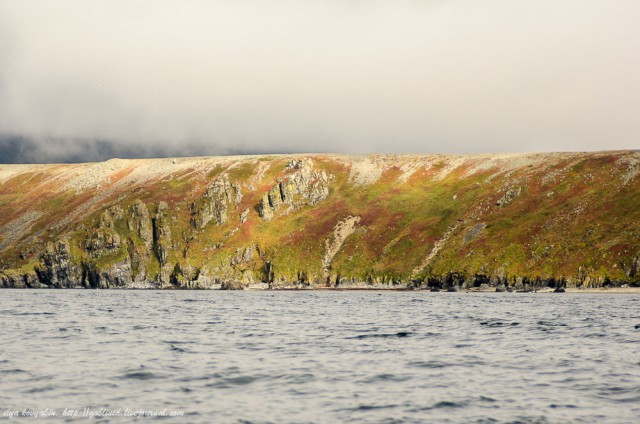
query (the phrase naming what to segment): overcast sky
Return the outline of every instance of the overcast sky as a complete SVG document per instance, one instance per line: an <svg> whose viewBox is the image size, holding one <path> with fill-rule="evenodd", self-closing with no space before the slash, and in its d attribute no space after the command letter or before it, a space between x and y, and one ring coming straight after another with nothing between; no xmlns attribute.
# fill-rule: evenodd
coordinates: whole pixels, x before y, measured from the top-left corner
<svg viewBox="0 0 640 424"><path fill-rule="evenodd" d="M211 154L254 152L451 153L592 150L636 148L640 147L640 1L634 0L215 0L0 0L0 161L100 160L114 155L129 156Z"/></svg>

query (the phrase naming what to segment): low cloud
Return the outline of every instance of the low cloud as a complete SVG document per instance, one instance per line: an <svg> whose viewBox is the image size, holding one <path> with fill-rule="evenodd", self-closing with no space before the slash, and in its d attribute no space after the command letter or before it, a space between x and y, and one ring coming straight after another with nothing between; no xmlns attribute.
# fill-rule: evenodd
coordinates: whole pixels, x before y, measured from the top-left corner
<svg viewBox="0 0 640 424"><path fill-rule="evenodd" d="M640 100L638 41L640 37L640 3L634 0L495 1L447 0L296 1L220 0L216 1L64 0L53 2L7 0L0 4L0 161L35 161L102 160L110 156L133 157L270 152L419 153L460 153L510 151L592 150L638 148Z"/></svg>

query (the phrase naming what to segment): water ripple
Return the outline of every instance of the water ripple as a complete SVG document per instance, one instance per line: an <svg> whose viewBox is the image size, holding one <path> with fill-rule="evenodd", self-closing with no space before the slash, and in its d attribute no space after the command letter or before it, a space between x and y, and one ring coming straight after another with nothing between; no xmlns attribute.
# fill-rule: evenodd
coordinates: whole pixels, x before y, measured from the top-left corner
<svg viewBox="0 0 640 424"><path fill-rule="evenodd" d="M342 422L365 423L459 422L480 423L605 423L636 422L640 414L639 295L580 294L564 296L405 292L279 292L24 290L4 290L2 304L3 329L0 333L0 398L3 408L21 409L106 408L161 410L168 407L185 413L180 422L203 423L327 423ZM104 416L94 422L121 422Z"/></svg>

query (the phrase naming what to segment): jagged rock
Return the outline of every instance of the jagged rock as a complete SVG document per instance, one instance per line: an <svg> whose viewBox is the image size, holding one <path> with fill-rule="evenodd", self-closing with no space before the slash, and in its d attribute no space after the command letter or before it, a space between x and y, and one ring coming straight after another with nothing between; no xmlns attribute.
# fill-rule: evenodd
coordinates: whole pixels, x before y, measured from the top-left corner
<svg viewBox="0 0 640 424"><path fill-rule="evenodd" d="M253 246L248 246L245 250L242 257L242 263L246 264L247 263L253 260L255 250Z"/></svg>
<svg viewBox="0 0 640 424"><path fill-rule="evenodd" d="M273 186L269 190L267 194L262 198L260 206L260 216L266 221L272 219L274 211L280 208L283 203L293 208L297 208L306 205L314 205L328 197L329 193L329 183L332 178L323 171L319 172L313 170L313 164L311 159L291 161L286 167L287 170L295 170L287 174Z"/></svg>
<svg viewBox="0 0 640 424"><path fill-rule="evenodd" d="M220 289L222 280L216 276L210 275L210 270L205 267L198 270L196 279L186 282L182 288L195 289Z"/></svg>
<svg viewBox="0 0 640 424"><path fill-rule="evenodd" d="M42 287L42 285L38 279L38 277L35 272L36 271L32 271L22 275L22 277L26 287L31 288L37 288Z"/></svg>
<svg viewBox="0 0 640 424"><path fill-rule="evenodd" d="M5 288L33 288L42 286L38 281L36 276L35 280L31 274L26 274L22 275L18 273L7 272L0 272L0 287Z"/></svg>
<svg viewBox="0 0 640 424"><path fill-rule="evenodd" d="M242 201L243 195L243 194L239 185L234 182L234 183L230 184L233 191L233 196L234 205L236 206Z"/></svg>
<svg viewBox="0 0 640 424"><path fill-rule="evenodd" d="M283 203L282 196L280 188L280 183L278 183L272 187L268 192L268 196L269 202L272 208L276 209Z"/></svg>
<svg viewBox="0 0 640 424"><path fill-rule="evenodd" d="M274 215L274 210L270 204L269 199L268 193L264 193L261 200L259 207L259 214L262 219L266 221L270 221Z"/></svg>
<svg viewBox="0 0 640 424"><path fill-rule="evenodd" d="M130 238L127 243L127 251L129 258L133 280L139 283L147 279L147 264L149 259L150 253L146 246L137 246L135 242Z"/></svg>
<svg viewBox="0 0 640 424"><path fill-rule="evenodd" d="M147 265L151 257L154 245L153 224L146 204L137 199L129 209L129 217L127 221L128 228L133 234L127 243L128 262L128 271L131 278L129 282L133 281L140 283L147 279ZM105 281L110 281L109 284L120 284L120 279L112 279L112 281L105 277ZM140 244L135 236L142 240L142 244Z"/></svg>
<svg viewBox="0 0 640 424"><path fill-rule="evenodd" d="M82 271L79 265L75 263L72 257L70 242L66 239L61 239L54 243L47 243L46 247L40 258L40 263L34 267L36 273L41 283L47 286L60 287L80 287L82 279Z"/></svg>
<svg viewBox="0 0 640 424"><path fill-rule="evenodd" d="M23 288L27 287L25 283L24 279L22 275L16 273L12 273L0 272L0 287L5 288Z"/></svg>
<svg viewBox="0 0 640 424"><path fill-rule="evenodd" d="M102 229L94 232L85 242L85 249L90 257L95 258L102 256L117 253L121 246L121 239L118 233L108 229Z"/></svg>
<svg viewBox="0 0 640 424"><path fill-rule="evenodd" d="M328 186L319 184L312 187L308 194L311 206L325 199L329 194L329 190Z"/></svg>
<svg viewBox="0 0 640 424"><path fill-rule="evenodd" d="M99 219L98 226L98 228L110 228L110 229L114 228L114 223L113 219L110 214L106 211L104 211L101 215Z"/></svg>
<svg viewBox="0 0 640 424"><path fill-rule="evenodd" d="M222 225L226 223L228 210L230 205L237 206L241 201L243 196L240 187L235 183L230 183L227 174L223 174L216 179L207 189L204 195L192 204L192 217L191 221L193 228L201 229L205 227L210 221L214 221L218 225Z"/></svg>
<svg viewBox="0 0 640 424"><path fill-rule="evenodd" d="M303 165L303 161L301 160L292 160L286 165L286 169L300 169Z"/></svg>
<svg viewBox="0 0 640 424"><path fill-rule="evenodd" d="M143 239L144 247L137 248L132 239L128 240L126 244L121 240L120 235L109 227L96 230L86 240L84 246L88 258L82 265L82 286L89 288L131 287L132 282L145 283L147 278L145 265L148 254L146 250L147 242ZM145 215L146 208L143 204L132 206L129 222L133 231L140 236L140 231L146 237L147 227ZM139 250L143 251L142 255Z"/></svg>
<svg viewBox="0 0 640 424"><path fill-rule="evenodd" d="M167 261L172 245L171 222L171 217L169 213L169 208L167 202L161 201L158 205L158 211L153 221L153 231L155 244L154 249L157 257L162 267Z"/></svg>
<svg viewBox="0 0 640 424"><path fill-rule="evenodd" d="M247 220L251 209L247 208L240 214L240 221L241 223L245 223Z"/></svg>
<svg viewBox="0 0 640 424"><path fill-rule="evenodd" d="M201 269L193 266L187 263L176 263L170 276L170 283L176 287L189 289L202 288L198 282L200 278Z"/></svg>
<svg viewBox="0 0 640 424"><path fill-rule="evenodd" d="M510 189L505 192L505 193L496 203L497 206L502 206L510 203L517 197L521 194L522 189L523 188L520 187L516 188Z"/></svg>
<svg viewBox="0 0 640 424"><path fill-rule="evenodd" d="M130 286L132 282L132 269L129 257L125 257L125 259L104 268L99 268L95 263L85 264L83 279L83 285L88 288L106 289L111 288L125 288Z"/></svg>
<svg viewBox="0 0 640 424"><path fill-rule="evenodd" d="M138 199L136 199L130 209L128 224L129 230L137 234L147 247L150 248L153 242L153 235L150 217L147 206L143 202Z"/></svg>
<svg viewBox="0 0 640 424"><path fill-rule="evenodd" d="M282 196L283 202L288 205L294 205L294 198L297 192L297 188L294 181L289 179L289 180L279 182L280 192Z"/></svg>
<svg viewBox="0 0 640 424"><path fill-rule="evenodd" d="M295 168L297 172L287 175L280 185L286 184L286 188L282 191L288 204L295 205L294 198L296 194L302 196L306 201L302 201L301 204L308 203L313 205L325 199L329 194L329 189L328 185L330 178L324 171L320 172L313 170L311 159L305 161L298 161Z"/></svg>
<svg viewBox="0 0 640 424"><path fill-rule="evenodd" d="M235 255L230 260L230 264L233 268L237 265L244 265L250 262L254 259L255 247L253 246L249 246L244 249L237 249Z"/></svg>
<svg viewBox="0 0 640 424"><path fill-rule="evenodd" d="M115 224L114 223L124 217L124 211L120 206L116 205L109 208L102 213L98 221L98 229L107 228L113 229Z"/></svg>
<svg viewBox="0 0 640 424"><path fill-rule="evenodd" d="M160 288L164 288L171 285L171 274L173 269L170 263L165 263L160 269L158 273L155 277L156 282Z"/></svg>

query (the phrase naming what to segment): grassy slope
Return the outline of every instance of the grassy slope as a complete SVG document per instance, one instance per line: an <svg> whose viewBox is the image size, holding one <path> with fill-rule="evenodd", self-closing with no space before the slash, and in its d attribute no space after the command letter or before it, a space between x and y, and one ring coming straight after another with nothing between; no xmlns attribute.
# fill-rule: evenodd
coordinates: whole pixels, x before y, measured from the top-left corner
<svg viewBox="0 0 640 424"><path fill-rule="evenodd" d="M313 206L306 206L284 215L281 208L270 223L260 219L256 210L262 194L287 172L284 167L293 157L234 158L198 163L133 181L125 181L142 161L127 163L111 175L107 185L81 190L60 190L72 165L36 166L10 176L0 186L0 223L4 237L12 223L30 210L42 213L25 232L0 253L0 262L5 269L28 269L37 263L45 242L65 236L71 239L76 256L83 256L84 240L93 232L100 215L108 206L120 205L126 212L135 199L143 200L153 217L160 201L168 202L172 219L173 245L167 267L180 263L183 268L202 269L231 278L231 272L251 271L257 280L264 279L265 262L271 262L277 277L294 282L304 274L308 280L320 279L326 238L330 237L337 222L352 214L362 219L332 262L332 277L380 281L409 280L439 239L454 225L455 229L441 250L416 276L421 278L451 272L550 277L576 277L580 267L593 277L629 280L622 268L640 255L640 175L630 179L638 152L608 152L589 154L559 154L545 156L543 160L533 154L516 167L508 159L496 166L486 158L467 158L458 164L453 157L432 157L402 183L403 165L417 159L413 157L378 158L386 164L379 178L371 184L355 185L350 182L351 158L313 155L314 168L334 175L328 198ZM189 205L203 193L208 183L224 172L241 185L244 195L240 205L230 207L228 223L219 227L211 223L201 230L191 230ZM228 264L237 251L253 245L259 252L251 262L230 271ZM495 205L508 188L520 188L520 194L510 203L500 206ZM131 239L138 249L142 244L121 221L115 227L124 240ZM152 255L148 260L149 279L160 271L159 262ZM246 207L251 210L248 221L241 225L237 217ZM102 266L123 258L119 254L99 259ZM476 237L469 232L476 226Z"/></svg>

